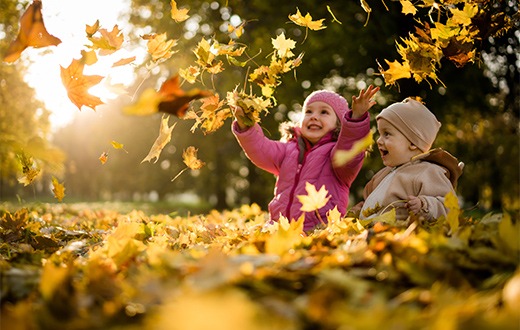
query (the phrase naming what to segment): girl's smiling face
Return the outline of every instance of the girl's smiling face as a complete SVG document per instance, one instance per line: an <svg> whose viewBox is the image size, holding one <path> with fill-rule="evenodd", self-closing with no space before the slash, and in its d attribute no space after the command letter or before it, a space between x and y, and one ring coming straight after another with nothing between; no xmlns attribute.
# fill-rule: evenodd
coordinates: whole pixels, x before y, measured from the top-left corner
<svg viewBox="0 0 520 330"><path fill-rule="evenodd" d="M317 101L307 105L307 106L303 111L303 118L301 122L301 130L302 136L306 138L311 144L315 144L324 136L329 132L333 130L337 127L338 119L334 110L329 104L321 101Z"/></svg>
<svg viewBox="0 0 520 330"><path fill-rule="evenodd" d="M385 119L381 118L377 120L377 124L379 135L377 142L378 148L380 152L383 163L386 166L395 167L410 161L411 158L421 153L420 149L411 143L404 135Z"/></svg>

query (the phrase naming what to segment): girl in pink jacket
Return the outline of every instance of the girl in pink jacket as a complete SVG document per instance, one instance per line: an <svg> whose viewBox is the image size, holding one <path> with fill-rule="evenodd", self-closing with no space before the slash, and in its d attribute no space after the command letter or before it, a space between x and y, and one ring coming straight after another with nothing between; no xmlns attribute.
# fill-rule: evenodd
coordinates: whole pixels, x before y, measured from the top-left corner
<svg viewBox="0 0 520 330"><path fill-rule="evenodd" d="M337 150L350 150L356 141L366 136L370 130L370 122L368 111L376 102L371 99L380 88L370 86L367 90L362 90L358 96L353 96L352 111L346 100L337 93L325 90L319 90L312 93L306 98L302 108L303 117L297 126L292 128L290 137L285 141L276 141L268 139L264 134L262 128L256 123L249 128L245 123L243 110L238 107L233 108L235 119L232 125L232 130L247 157L257 166L275 175L276 179L274 197L269 204L270 219L276 221L282 216L294 221L302 215L301 204L297 195L308 195L305 188L307 182L313 184L318 190L324 185L331 197L326 205L319 210L322 221L327 221L326 213L336 207L341 214L345 214L348 204L350 187L360 170L364 159L363 151L349 162L339 167L333 166L332 157ZM309 212L305 214L304 231L309 231L321 223L316 214Z"/></svg>

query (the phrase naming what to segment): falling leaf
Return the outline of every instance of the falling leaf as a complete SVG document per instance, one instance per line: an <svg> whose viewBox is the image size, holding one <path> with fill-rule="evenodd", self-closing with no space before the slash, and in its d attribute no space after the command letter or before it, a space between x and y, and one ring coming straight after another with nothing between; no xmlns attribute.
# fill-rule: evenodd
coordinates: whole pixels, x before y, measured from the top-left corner
<svg viewBox="0 0 520 330"><path fill-rule="evenodd" d="M341 22L336 18L329 5L327 5L327 9L329 13L330 13L333 18L333 21L331 22L336 22L340 24L342 24L342 22Z"/></svg>
<svg viewBox="0 0 520 330"><path fill-rule="evenodd" d="M312 30L319 30L327 28L323 24L324 19L320 19L315 21L312 20L312 16L308 13L304 16L302 16L302 15L298 8L297 9L297 13L295 14L289 15L289 19L296 24L300 26L308 28Z"/></svg>
<svg viewBox="0 0 520 330"><path fill-rule="evenodd" d="M408 0L400 0L400 2L402 6L402 13L406 15L406 14L410 14L415 15L417 12L417 10L413 4Z"/></svg>
<svg viewBox="0 0 520 330"><path fill-rule="evenodd" d="M213 74L217 74L223 70L223 65L222 61L217 60L216 57L218 53L216 49L215 45L211 45L206 39L202 38L193 51L197 58L196 63L209 72Z"/></svg>
<svg viewBox="0 0 520 330"><path fill-rule="evenodd" d="M361 139L356 141L349 150L339 150L335 152L332 159L335 166L339 167L345 165L353 159L358 155L363 152L367 149L374 143L373 136L373 131L371 130L365 137Z"/></svg>
<svg viewBox="0 0 520 330"><path fill-rule="evenodd" d="M125 58L121 59L113 64L112 67L116 67L126 65L135 61L136 57L137 56L132 56L134 57Z"/></svg>
<svg viewBox="0 0 520 330"><path fill-rule="evenodd" d="M183 153L182 155L183 161L188 167L189 168L193 170L197 170L201 168L206 164L197 158L197 151L199 150L192 146L189 146Z"/></svg>
<svg viewBox="0 0 520 330"><path fill-rule="evenodd" d="M124 145L115 141L110 142L115 149L120 149L126 152L127 154L128 152L128 151L124 149Z"/></svg>
<svg viewBox="0 0 520 330"><path fill-rule="evenodd" d="M80 61L86 65L92 65L99 61L96 53L96 51L92 50L88 51L84 50L81 50L81 57Z"/></svg>
<svg viewBox="0 0 520 330"><path fill-rule="evenodd" d="M107 152L103 152L99 158L100 162L104 165L107 162L108 158L108 154Z"/></svg>
<svg viewBox="0 0 520 330"><path fill-rule="evenodd" d="M162 150L171 139L171 134L176 124L175 122L170 128L169 123L169 116L163 116L161 120L159 136L157 138L148 154L141 162L142 163L146 161L150 162L154 157L155 159L154 163L156 163L158 160Z"/></svg>
<svg viewBox="0 0 520 330"><path fill-rule="evenodd" d="M366 0L360 0L361 7L362 7L364 11L368 14L367 17L366 21L364 26L366 26L368 23L371 11L372 11L371 7L369 5Z"/></svg>
<svg viewBox="0 0 520 330"><path fill-rule="evenodd" d="M200 74L200 68L197 66L190 66L186 69L179 69L179 76L187 81L192 84L195 83L196 79Z"/></svg>
<svg viewBox="0 0 520 330"><path fill-rule="evenodd" d="M184 117L191 101L212 95L211 92L195 88L192 89L186 92L180 88L179 80L179 76L177 75L169 79L162 84L159 93L161 97L161 101L158 105L158 110L162 112L172 114L180 118Z"/></svg>
<svg viewBox="0 0 520 330"><path fill-rule="evenodd" d="M38 168L36 163L33 160L33 158L22 153L22 154L17 155L20 162L22 166L22 171L24 175L22 177L18 178L18 181L26 186L30 184L37 178L40 173L40 168Z"/></svg>
<svg viewBox="0 0 520 330"><path fill-rule="evenodd" d="M478 13L479 9L478 5L477 4L473 4L465 3L464 6L463 10L460 10L455 7L449 9L452 15L453 15L451 19L454 24L469 25L471 24L471 19Z"/></svg>
<svg viewBox="0 0 520 330"><path fill-rule="evenodd" d="M384 70L380 65L380 71L383 76L385 81L385 85L394 85L398 79L402 79L411 78L411 70L408 62L405 62L402 64L397 61L391 62L385 59L385 61L389 66L388 70Z"/></svg>
<svg viewBox="0 0 520 330"><path fill-rule="evenodd" d="M290 51L295 47L296 43L293 39L287 39L286 40L285 35L283 31L280 35L278 35L276 39L272 39L272 43L275 50L279 58L290 58L294 56L294 54Z"/></svg>
<svg viewBox="0 0 520 330"><path fill-rule="evenodd" d="M64 190L65 192L65 188L63 184L61 183L53 176L52 178L52 182L53 188L52 190L54 194L54 197L61 203L65 195Z"/></svg>
<svg viewBox="0 0 520 330"><path fill-rule="evenodd" d="M102 36L98 37L92 36L87 38L92 42L91 48L95 50L99 50L100 55L107 55L111 54L120 49L124 41L124 36L121 31L116 24L111 31L103 28L98 30L96 33L98 33Z"/></svg>
<svg viewBox="0 0 520 330"><path fill-rule="evenodd" d="M227 29L229 34L230 34L234 33L237 38L239 38L243 35L244 29L244 27L246 23L246 21L243 22L237 26L233 26L233 25L229 23Z"/></svg>
<svg viewBox="0 0 520 330"><path fill-rule="evenodd" d="M177 4L175 0L171 0L171 8L172 6L171 13L171 18L175 20L177 22L182 22L188 19L189 17L188 13L189 9L179 9L177 8Z"/></svg>
<svg viewBox="0 0 520 330"><path fill-rule="evenodd" d="M158 112L158 107L161 100L161 95L157 91L152 88L146 88L140 95L138 99L134 104L128 105L123 108L123 113L130 115L137 115L141 116L150 115Z"/></svg>
<svg viewBox="0 0 520 330"><path fill-rule="evenodd" d="M178 40L170 39L172 40L167 40L166 32L161 34L156 34L146 35L141 38L148 40L147 45L147 49L148 53L152 56L152 61L156 62L160 60L166 60L170 58L175 52L170 49L175 46Z"/></svg>
<svg viewBox="0 0 520 330"><path fill-rule="evenodd" d="M86 25L85 33L86 32L88 38L92 37L99 29L100 28L100 24L99 19L91 26L87 24Z"/></svg>
<svg viewBox="0 0 520 330"><path fill-rule="evenodd" d="M9 45L4 58L4 62L11 63L17 60L25 49L29 47L40 48L50 46L56 46L62 43L60 39L49 34L45 27L41 10L42 10L42 2L39 0L34 0L21 17L20 22L20 29L17 38Z"/></svg>
<svg viewBox="0 0 520 330"><path fill-rule="evenodd" d="M313 212L320 209L326 205L331 196L327 196L328 192L323 184L318 192L314 185L306 181L306 187L307 195L299 195L297 196L299 200L302 204L301 211L308 212Z"/></svg>
<svg viewBox="0 0 520 330"><path fill-rule="evenodd" d="M74 58L68 68L61 67L61 77L63 84L66 88L69 99L81 110L82 106L87 106L94 110L96 106L104 103L101 99L88 93L88 90L99 83L104 77L97 75L87 76L83 75L84 63Z"/></svg>

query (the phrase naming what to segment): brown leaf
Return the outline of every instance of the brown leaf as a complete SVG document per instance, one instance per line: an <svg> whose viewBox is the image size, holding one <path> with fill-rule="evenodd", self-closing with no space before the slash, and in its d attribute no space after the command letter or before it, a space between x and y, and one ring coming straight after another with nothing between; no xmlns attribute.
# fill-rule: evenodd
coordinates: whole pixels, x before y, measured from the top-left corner
<svg viewBox="0 0 520 330"><path fill-rule="evenodd" d="M42 7L42 4L40 0L34 0L32 4L27 9L22 16L20 20L20 30L18 36L10 45L4 58L4 62L11 63L17 60L23 51L28 47L32 47L37 48L49 46L55 46L61 43L60 39L48 33L45 27L41 11Z"/></svg>
<svg viewBox="0 0 520 330"><path fill-rule="evenodd" d="M162 100L158 106L158 110L162 112L172 114L182 119L189 107L189 103L194 100L213 95L211 92L194 88L186 92L180 88L179 79L179 75L174 76L163 83L159 91Z"/></svg>

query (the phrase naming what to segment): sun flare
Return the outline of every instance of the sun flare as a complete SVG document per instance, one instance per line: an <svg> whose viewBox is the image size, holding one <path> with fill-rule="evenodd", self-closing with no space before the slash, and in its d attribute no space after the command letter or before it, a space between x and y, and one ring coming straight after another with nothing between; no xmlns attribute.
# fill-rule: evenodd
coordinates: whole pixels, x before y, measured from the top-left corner
<svg viewBox="0 0 520 330"><path fill-rule="evenodd" d="M50 34L58 37L63 41L58 46L54 46L43 49L26 49L20 59L27 64L28 69L24 79L35 91L35 97L42 101L47 109L51 112L50 119L53 128L62 127L71 121L81 110L70 101L60 75L60 67L67 68L71 63L73 59L79 59L87 41L85 29L87 25L93 25L98 19L101 27L110 30L117 24L124 34L127 23L124 19L125 12L130 8L128 0L111 0L108 5L106 0L93 0L86 2L79 2L64 0L47 0L43 3L42 14L45 25ZM88 90L89 94L99 97L104 103L121 95L126 94L126 89L134 80L133 64L113 68L114 63L121 59L136 56L136 63L145 56L141 53L134 54L127 50L121 49L114 53L106 56L98 56L98 60L94 65L85 66L84 75L99 75L104 78L100 83ZM88 107L83 106L82 112Z"/></svg>

